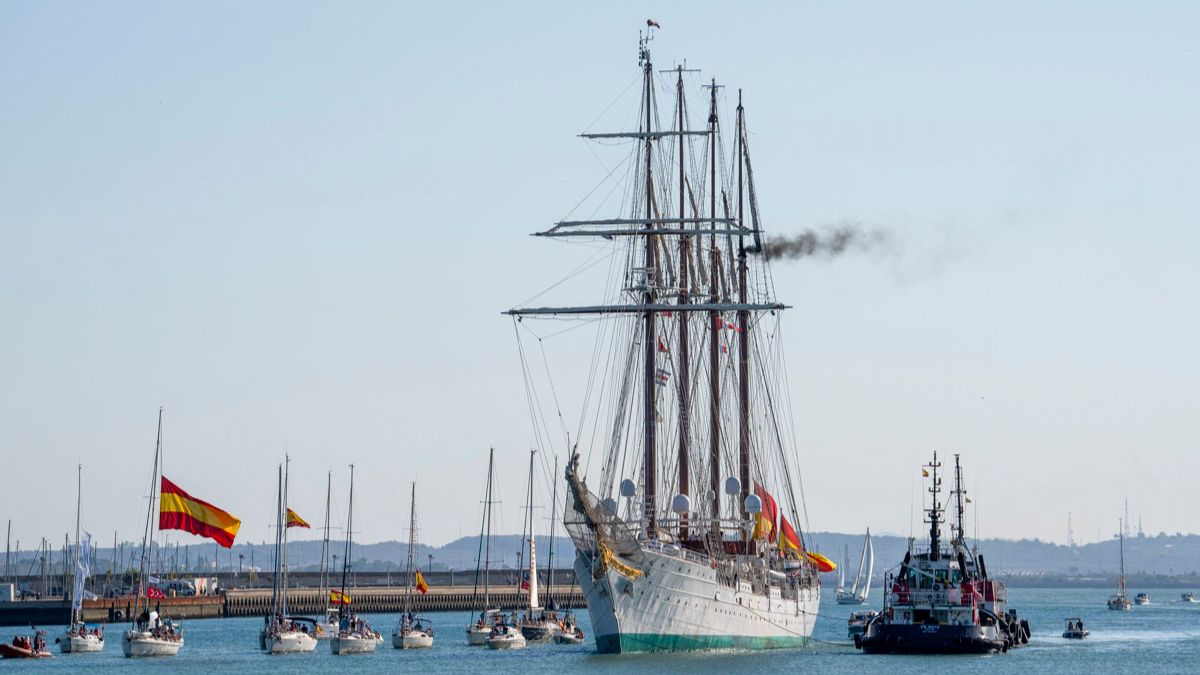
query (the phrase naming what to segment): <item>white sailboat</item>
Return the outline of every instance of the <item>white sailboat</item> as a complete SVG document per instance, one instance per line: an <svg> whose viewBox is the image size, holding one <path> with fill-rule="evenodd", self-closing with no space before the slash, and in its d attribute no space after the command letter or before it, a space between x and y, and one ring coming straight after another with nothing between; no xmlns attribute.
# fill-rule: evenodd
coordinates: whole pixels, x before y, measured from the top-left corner
<svg viewBox="0 0 1200 675"><path fill-rule="evenodd" d="M534 459L537 451L531 451L530 460L527 502L527 514L525 526L528 534L527 543L527 566L528 603L524 614L519 623L519 627L527 642L536 643L553 641L561 631L555 610L542 607L540 600L538 570L537 564L535 523L533 503L534 473Z"/></svg>
<svg viewBox="0 0 1200 675"><path fill-rule="evenodd" d="M151 611L147 590L147 581L149 573L149 561L148 548L156 530L154 516L160 493L160 486L162 443L162 407L159 408L157 434L149 501L140 558L137 595L131 618L133 626L122 635L122 651L126 657L176 656L184 644L183 630L172 622L159 616L158 611Z"/></svg>
<svg viewBox="0 0 1200 675"><path fill-rule="evenodd" d="M260 649L269 654L314 653L317 645L315 621L290 616L288 609L288 549L287 532L289 527L288 482L290 459L285 459L285 463L280 469L277 505L277 525L272 610L264 619L264 626L260 633Z"/></svg>
<svg viewBox="0 0 1200 675"><path fill-rule="evenodd" d="M481 526L472 608L479 611L478 618L466 626L467 644L471 646L485 646L493 628L500 619L498 609L491 607L490 584L490 550L491 516L493 500L494 458L494 447L489 452L489 461L484 503L484 509ZM479 592L481 574L483 587L482 597Z"/></svg>
<svg viewBox="0 0 1200 675"><path fill-rule="evenodd" d="M861 605L867 602L870 589L870 583L873 573L873 545L868 527L864 540L863 548L860 557L860 562L853 586L849 592L844 591L844 575L839 572L839 583L835 601L840 605ZM863 575L865 565L866 571L866 576Z"/></svg>
<svg viewBox="0 0 1200 675"><path fill-rule="evenodd" d="M103 625L90 630L82 618L82 602L86 589L86 580L90 572L91 534L81 531L81 465L77 465L77 501L74 572L74 585L72 590L70 615L67 628L62 636L57 639L62 653L92 653L102 651L104 647L104 630Z"/></svg>
<svg viewBox="0 0 1200 675"><path fill-rule="evenodd" d="M354 465L350 464L350 482L345 549L344 553L340 597L341 601L338 606L338 632L329 639L331 651L334 655L373 653L380 641L380 637L365 620L346 610L349 601L346 595L346 586L352 551L352 530L354 471Z"/></svg>
<svg viewBox="0 0 1200 675"><path fill-rule="evenodd" d="M401 618L392 636L393 647L397 649L410 649L429 648L433 646L434 632L432 624L428 620L415 616L412 605L412 593L414 584L413 567L417 531L415 509L415 483L413 483L410 513L410 536L408 544L408 555L406 579L405 602ZM415 574L421 575L418 569Z"/></svg>
<svg viewBox="0 0 1200 675"><path fill-rule="evenodd" d="M1124 562L1124 521L1119 518L1119 573L1117 593L1110 597L1107 603L1108 609L1118 611L1126 611L1132 609L1132 604L1127 595L1126 590L1126 586Z"/></svg>
<svg viewBox="0 0 1200 675"><path fill-rule="evenodd" d="M518 341L535 338L542 350L548 337L529 328L538 317L595 323L594 359L576 364L588 375L582 424L602 431L591 438L588 464L575 447L565 475L569 489L564 524L576 547L575 570L589 613L599 653L800 647L810 640L820 604L819 568L834 569L809 551L795 523L803 522L793 447L779 315L788 307L777 299L764 245L744 112L739 95L732 154L722 136L716 81L710 89L704 129L689 128L684 67L678 67L673 102L658 108L656 75L649 52L653 21L638 41L642 84L636 129L582 134L587 139L628 139L627 182L612 189L621 205L597 219L564 220L537 234L545 238L588 237L612 256L602 298L575 306L529 306L510 309ZM523 359L531 409L541 409L534 369ZM658 123L661 110L674 117L668 128Z"/></svg>
<svg viewBox="0 0 1200 675"><path fill-rule="evenodd" d="M320 595L325 601L329 601L332 588L330 581L330 571L329 567L330 549L331 503L332 471L327 476L327 493L325 519L320 568ZM317 620L316 632L318 640L326 640L337 634L338 628L339 610L335 607L327 607L323 618Z"/></svg>

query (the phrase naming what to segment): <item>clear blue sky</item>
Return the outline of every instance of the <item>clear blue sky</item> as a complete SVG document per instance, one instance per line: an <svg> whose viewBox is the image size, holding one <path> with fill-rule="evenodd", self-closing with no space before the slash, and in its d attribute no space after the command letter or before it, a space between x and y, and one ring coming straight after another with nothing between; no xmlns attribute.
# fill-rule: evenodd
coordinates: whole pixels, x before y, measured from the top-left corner
<svg viewBox="0 0 1200 675"><path fill-rule="evenodd" d="M8 465L0 510L24 545L72 529L74 463L85 463L86 526L102 537L134 538L142 520L157 406L166 406L166 475L240 516L246 540L269 539L275 466L286 448L293 456L293 506L319 522L326 470L334 469L344 506L345 463L358 463L361 539L404 538L407 481L416 480L424 541L437 544L475 531L488 446L498 447L505 530L518 531L529 430L510 322L498 312L540 290L582 261L587 251L525 236L568 212L604 172L578 134L637 76L636 37L648 15L662 23L653 51L663 67L682 60L746 91L762 205L769 227L780 234L848 219L896 231L902 247L890 256L777 267L780 297L797 308L789 315L791 381L813 529L906 532L916 467L934 450L964 452L984 535L1064 539L1067 510L1084 539L1114 532L1123 494L1150 531L1194 531L1200 461L1200 321L1197 317L1200 174L1200 9L1192 3L772 3L749 9L706 3L122 3L2 2L0 12L0 450Z"/></svg>

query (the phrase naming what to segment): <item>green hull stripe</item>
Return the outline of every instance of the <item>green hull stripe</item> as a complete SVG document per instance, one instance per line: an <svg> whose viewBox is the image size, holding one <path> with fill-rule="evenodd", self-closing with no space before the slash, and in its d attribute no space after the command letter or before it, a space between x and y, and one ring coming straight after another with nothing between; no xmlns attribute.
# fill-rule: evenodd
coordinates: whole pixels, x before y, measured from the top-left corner
<svg viewBox="0 0 1200 675"><path fill-rule="evenodd" d="M794 648L806 646L808 638L801 636L778 636L766 637L750 636L639 634L612 635L596 636L597 651L601 653L618 653L664 651L686 651L731 649L736 650L756 650Z"/></svg>

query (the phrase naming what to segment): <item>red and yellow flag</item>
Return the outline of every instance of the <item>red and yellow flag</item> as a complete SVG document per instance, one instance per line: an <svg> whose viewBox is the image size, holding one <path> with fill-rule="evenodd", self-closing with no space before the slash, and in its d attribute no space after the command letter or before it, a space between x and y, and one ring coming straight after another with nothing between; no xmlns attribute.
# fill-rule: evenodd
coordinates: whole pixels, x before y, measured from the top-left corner
<svg viewBox="0 0 1200 675"><path fill-rule="evenodd" d="M775 524L777 519L778 507L772 495L759 484L754 483L754 494L760 498L761 504L761 512L755 515L755 525L752 535L752 539L759 539L766 538L773 543L776 539Z"/></svg>
<svg viewBox="0 0 1200 675"><path fill-rule="evenodd" d="M200 536L212 539L225 548L231 548L240 527L241 520L205 501L193 497L163 476L161 482L159 528L182 530Z"/></svg>
<svg viewBox="0 0 1200 675"><path fill-rule="evenodd" d="M802 554L802 549L799 538L791 524L787 521L786 516L781 514L779 538L780 548L781 552L786 554L791 553L798 557Z"/></svg>
<svg viewBox="0 0 1200 675"><path fill-rule="evenodd" d="M294 527L311 528L310 524L299 516L296 512L289 508L288 507L286 517L286 527L290 528Z"/></svg>
<svg viewBox="0 0 1200 675"><path fill-rule="evenodd" d="M336 605L347 604L351 604L352 600L350 596L343 593L337 590L330 590L330 603Z"/></svg>
<svg viewBox="0 0 1200 675"><path fill-rule="evenodd" d="M818 553L811 551L806 551L805 554L808 559L815 565L819 572L825 573L834 571L837 567L836 564L826 557Z"/></svg>
<svg viewBox="0 0 1200 675"><path fill-rule="evenodd" d="M419 570L416 570L415 577L415 586L418 591L423 594L428 593L428 586L423 576Z"/></svg>

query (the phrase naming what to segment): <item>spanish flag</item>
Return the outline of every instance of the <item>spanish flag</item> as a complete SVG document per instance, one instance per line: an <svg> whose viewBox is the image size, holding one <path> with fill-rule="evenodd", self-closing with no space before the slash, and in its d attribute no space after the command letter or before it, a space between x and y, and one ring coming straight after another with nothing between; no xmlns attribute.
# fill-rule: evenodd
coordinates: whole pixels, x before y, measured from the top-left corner
<svg viewBox="0 0 1200 675"><path fill-rule="evenodd" d="M310 524L299 516L296 512L289 508L288 507L286 517L286 527L290 528L294 527L311 528Z"/></svg>
<svg viewBox="0 0 1200 675"><path fill-rule="evenodd" d="M240 526L241 520L205 501L193 497L163 476L161 482L159 528L182 530L200 536L210 538L225 548L231 548Z"/></svg>
<svg viewBox="0 0 1200 675"><path fill-rule="evenodd" d="M786 554L791 553L798 557L802 554L802 550L798 536L791 524L787 521L786 517L781 514L779 540L781 552Z"/></svg>
<svg viewBox="0 0 1200 675"><path fill-rule="evenodd" d="M819 572L825 573L834 571L837 567L835 563L834 563L826 557L818 553L811 551L806 551L805 554L808 559L815 565Z"/></svg>
<svg viewBox="0 0 1200 675"><path fill-rule="evenodd" d="M428 586L422 574L419 570L416 570L415 577L415 587L420 593L425 594L428 592Z"/></svg>
<svg viewBox="0 0 1200 675"><path fill-rule="evenodd" d="M350 596L346 595L339 591L330 589L330 603L336 605L351 604L352 600Z"/></svg>
<svg viewBox="0 0 1200 675"><path fill-rule="evenodd" d="M776 540L775 524L778 512L777 504L772 496L761 484L754 483L754 492L761 500L761 512L755 515L755 524L751 539L760 539L765 538L772 542Z"/></svg>
<svg viewBox="0 0 1200 675"><path fill-rule="evenodd" d="M930 476L929 472L925 469L922 469L921 474L922 472L922 477L928 477Z"/></svg>

